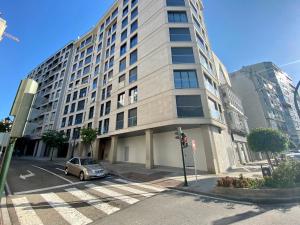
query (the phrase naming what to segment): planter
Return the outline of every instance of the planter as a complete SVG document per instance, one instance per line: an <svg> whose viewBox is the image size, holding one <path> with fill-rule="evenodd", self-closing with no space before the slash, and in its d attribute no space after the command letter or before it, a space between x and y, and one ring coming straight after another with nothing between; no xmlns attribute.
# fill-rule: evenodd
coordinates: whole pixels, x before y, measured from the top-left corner
<svg viewBox="0 0 300 225"><path fill-rule="evenodd" d="M238 188L216 187L215 187L212 192L212 193L221 197L237 200L242 201L246 201L258 203L273 203L294 202L299 202L300 200L300 187L293 188L279 189L256 189Z"/></svg>

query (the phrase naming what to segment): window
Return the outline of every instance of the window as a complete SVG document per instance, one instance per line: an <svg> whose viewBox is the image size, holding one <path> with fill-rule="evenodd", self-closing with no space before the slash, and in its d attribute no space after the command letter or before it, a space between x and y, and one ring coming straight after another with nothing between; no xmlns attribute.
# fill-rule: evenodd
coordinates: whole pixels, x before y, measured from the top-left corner
<svg viewBox="0 0 300 225"><path fill-rule="evenodd" d="M195 61L192 47L173 47L171 48L172 56L172 60L173 64L181 64L195 63Z"/></svg>
<svg viewBox="0 0 300 225"><path fill-rule="evenodd" d="M169 28L170 37L170 41L191 41L191 37L190 33L189 28Z"/></svg>
<svg viewBox="0 0 300 225"><path fill-rule="evenodd" d="M167 0L167 6L185 6L185 4L184 0Z"/></svg>
<svg viewBox="0 0 300 225"><path fill-rule="evenodd" d="M91 55L87 57L86 56L84 63L87 64L91 62L92 56Z"/></svg>
<svg viewBox="0 0 300 225"><path fill-rule="evenodd" d="M120 108L124 106L125 104L125 92L121 93L118 95L117 109L118 108Z"/></svg>
<svg viewBox="0 0 300 225"><path fill-rule="evenodd" d="M210 113L212 118L219 120L221 120L221 115L220 111L221 107L219 106L218 108L218 104L213 100L214 99L208 98L208 102Z"/></svg>
<svg viewBox="0 0 300 225"><path fill-rule="evenodd" d="M114 43L116 39L116 33L114 33L113 35L112 33L111 39L111 43Z"/></svg>
<svg viewBox="0 0 300 225"><path fill-rule="evenodd" d="M63 118L61 124L61 128L65 127L66 123L66 118Z"/></svg>
<svg viewBox="0 0 300 225"><path fill-rule="evenodd" d="M128 6L126 6L123 10L123 15L122 13L123 16L127 15L128 11Z"/></svg>
<svg viewBox="0 0 300 225"><path fill-rule="evenodd" d="M96 97L96 91L94 91L91 95L91 99L97 98Z"/></svg>
<svg viewBox="0 0 300 225"><path fill-rule="evenodd" d="M99 121L98 130L98 132L101 136L102 132L102 121Z"/></svg>
<svg viewBox="0 0 300 225"><path fill-rule="evenodd" d="M77 114L75 118L75 125L81 124L83 120L83 113L79 113L81 114Z"/></svg>
<svg viewBox="0 0 300 225"><path fill-rule="evenodd" d="M87 118L92 119L94 115L94 106L90 108L89 113L89 117Z"/></svg>
<svg viewBox="0 0 300 225"><path fill-rule="evenodd" d="M168 22L173 23L186 23L188 22L187 15L185 11L168 11Z"/></svg>
<svg viewBox="0 0 300 225"><path fill-rule="evenodd" d="M124 87L125 85L125 74L124 74L120 76L119 77L119 87Z"/></svg>
<svg viewBox="0 0 300 225"><path fill-rule="evenodd" d="M138 2L138 0L131 0L131 7L134 7Z"/></svg>
<svg viewBox="0 0 300 225"><path fill-rule="evenodd" d="M85 84L88 83L89 79L89 76L85 76L87 77L82 78L81 84Z"/></svg>
<svg viewBox="0 0 300 225"><path fill-rule="evenodd" d="M64 109L64 115L68 114L69 105L66 105Z"/></svg>
<svg viewBox="0 0 300 225"><path fill-rule="evenodd" d="M125 30L121 33L121 42L123 42L127 37L127 29Z"/></svg>
<svg viewBox="0 0 300 225"><path fill-rule="evenodd" d="M102 95L101 99L104 100L105 98L105 89L102 90Z"/></svg>
<svg viewBox="0 0 300 225"><path fill-rule="evenodd" d="M112 17L113 19L116 15L117 17L118 12L118 8L116 8L112 13Z"/></svg>
<svg viewBox="0 0 300 225"><path fill-rule="evenodd" d="M68 120L68 126L72 126L73 124L73 118L75 117L71 116L70 116Z"/></svg>
<svg viewBox="0 0 300 225"><path fill-rule="evenodd" d="M102 46L102 42L98 44L97 48L97 52L99 52L101 50Z"/></svg>
<svg viewBox="0 0 300 225"><path fill-rule="evenodd" d="M120 56L124 55L126 53L127 49L127 44L126 43L124 44L120 47Z"/></svg>
<svg viewBox="0 0 300 225"><path fill-rule="evenodd" d="M104 114L104 104L101 104L100 112L100 116L101 118Z"/></svg>
<svg viewBox="0 0 300 225"><path fill-rule="evenodd" d="M81 68L83 65L83 60L81 60L78 65L78 68Z"/></svg>
<svg viewBox="0 0 300 225"><path fill-rule="evenodd" d="M175 70L174 73L174 79L175 87L176 89L193 88L198 88L198 84L197 75L195 70Z"/></svg>
<svg viewBox="0 0 300 225"><path fill-rule="evenodd" d="M76 90L73 94L73 100L76 100L77 98L78 92Z"/></svg>
<svg viewBox="0 0 300 225"><path fill-rule="evenodd" d="M137 30L138 26L138 20L134 21L131 25L130 32L132 33Z"/></svg>
<svg viewBox="0 0 300 225"><path fill-rule="evenodd" d="M138 55L137 54L137 50L136 50L130 54L130 65L131 65L137 62Z"/></svg>
<svg viewBox="0 0 300 225"><path fill-rule="evenodd" d="M73 133L73 137L71 138L75 139L79 139L80 137L80 128L74 128ZM75 159L74 160L74 164L79 164L79 159L77 158Z"/></svg>
<svg viewBox="0 0 300 225"><path fill-rule="evenodd" d="M113 67L114 61L114 57L112 57L111 59L110 57L109 64L109 68Z"/></svg>
<svg viewBox="0 0 300 225"><path fill-rule="evenodd" d="M100 73L100 66L99 65L95 67L94 74L95 76L98 75L99 71Z"/></svg>
<svg viewBox="0 0 300 225"><path fill-rule="evenodd" d="M84 75L90 72L90 67L91 69L90 65L88 66L86 66L83 70L83 75Z"/></svg>
<svg viewBox="0 0 300 225"><path fill-rule="evenodd" d="M129 104L133 104L133 103L137 102L138 98L138 91L137 87L134 87L130 89L129 92Z"/></svg>
<svg viewBox="0 0 300 225"><path fill-rule="evenodd" d="M137 79L137 67L135 67L135 68L129 71L129 83L132 83L136 81Z"/></svg>
<svg viewBox="0 0 300 225"><path fill-rule="evenodd" d="M84 89L81 89L79 94L79 98L85 97L87 93L87 88L82 88Z"/></svg>
<svg viewBox="0 0 300 225"><path fill-rule="evenodd" d="M133 108L135 109L130 109L128 112L128 127L132 127L137 125L137 108Z"/></svg>
<svg viewBox="0 0 300 225"><path fill-rule="evenodd" d="M111 96L112 86L113 85L109 85L107 88L106 97L109 98Z"/></svg>
<svg viewBox="0 0 300 225"><path fill-rule="evenodd" d="M92 40L92 36L88 37L85 41L85 45L89 44Z"/></svg>
<svg viewBox="0 0 300 225"><path fill-rule="evenodd" d="M176 96L177 112L177 114L179 118L192 117L202 117L204 116L203 111L201 100L201 96L199 95L178 95L180 96Z"/></svg>
<svg viewBox="0 0 300 225"><path fill-rule="evenodd" d="M93 49L93 46L92 46L88 48L86 52L86 54L88 54L92 53Z"/></svg>
<svg viewBox="0 0 300 225"><path fill-rule="evenodd" d="M138 42L138 35L137 34L135 35L132 37L131 36L130 43L130 48L132 48L136 46Z"/></svg>
<svg viewBox="0 0 300 225"><path fill-rule="evenodd" d="M124 112L120 112L122 113L118 113L116 117L116 130L121 129L123 129L124 125Z"/></svg>
<svg viewBox="0 0 300 225"><path fill-rule="evenodd" d="M123 0L123 6L125 6L128 2L130 0Z"/></svg>
<svg viewBox="0 0 300 225"><path fill-rule="evenodd" d="M107 101L109 102L106 102L105 107L105 115L108 115L110 113L111 105L111 101Z"/></svg>
<svg viewBox="0 0 300 225"><path fill-rule="evenodd" d="M113 74L113 70L112 70L110 71L109 71L107 76L108 82L112 81Z"/></svg>
<svg viewBox="0 0 300 225"><path fill-rule="evenodd" d="M98 80L97 78L93 80L92 89L96 89L97 88L97 84Z"/></svg>
<svg viewBox="0 0 300 225"><path fill-rule="evenodd" d="M109 119L105 119L104 122L103 133L108 133L109 131Z"/></svg>
<svg viewBox="0 0 300 225"><path fill-rule="evenodd" d="M100 62L101 56L100 52L96 57L96 64Z"/></svg>
<svg viewBox="0 0 300 225"><path fill-rule="evenodd" d="M128 17L126 17L126 18L122 20L122 29L126 27L128 24Z"/></svg>
<svg viewBox="0 0 300 225"><path fill-rule="evenodd" d="M70 112L71 113L75 112L75 109L76 103L72 103L71 107Z"/></svg>
<svg viewBox="0 0 300 225"><path fill-rule="evenodd" d="M66 98L66 103L69 103L71 98L71 94L68 94Z"/></svg>
<svg viewBox="0 0 300 225"><path fill-rule="evenodd" d="M137 17L138 13L138 8L135 8L131 13L131 20L132 20Z"/></svg>
<svg viewBox="0 0 300 225"><path fill-rule="evenodd" d="M119 72L124 71L126 68L126 58L125 58L121 60L119 64Z"/></svg>
<svg viewBox="0 0 300 225"><path fill-rule="evenodd" d="M81 100L80 102L79 100L77 107L77 111L80 111L84 109L85 105L85 100Z"/></svg>

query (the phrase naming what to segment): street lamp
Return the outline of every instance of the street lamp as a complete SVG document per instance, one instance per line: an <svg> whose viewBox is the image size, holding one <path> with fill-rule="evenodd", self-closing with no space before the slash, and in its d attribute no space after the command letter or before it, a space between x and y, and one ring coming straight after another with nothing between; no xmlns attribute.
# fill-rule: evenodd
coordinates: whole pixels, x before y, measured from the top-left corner
<svg viewBox="0 0 300 225"><path fill-rule="evenodd" d="M294 95L294 99L295 105L299 118L300 118L300 108L299 103L300 99L299 92L300 85L300 81L299 81L296 87Z"/></svg>

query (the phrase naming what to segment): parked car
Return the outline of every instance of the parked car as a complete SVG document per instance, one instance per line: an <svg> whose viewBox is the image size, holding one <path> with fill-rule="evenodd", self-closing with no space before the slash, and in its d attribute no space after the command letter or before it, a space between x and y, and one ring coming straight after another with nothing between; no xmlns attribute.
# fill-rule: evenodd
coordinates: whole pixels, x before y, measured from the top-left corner
<svg viewBox="0 0 300 225"><path fill-rule="evenodd" d="M94 178L100 178L105 177L108 173L97 161L90 158L85 158L75 157L66 162L65 167L65 175L71 174L76 176L79 177L79 181L88 180Z"/></svg>
<svg viewBox="0 0 300 225"><path fill-rule="evenodd" d="M300 153L289 153L285 155L287 156L286 157L291 159L298 160L300 161Z"/></svg>

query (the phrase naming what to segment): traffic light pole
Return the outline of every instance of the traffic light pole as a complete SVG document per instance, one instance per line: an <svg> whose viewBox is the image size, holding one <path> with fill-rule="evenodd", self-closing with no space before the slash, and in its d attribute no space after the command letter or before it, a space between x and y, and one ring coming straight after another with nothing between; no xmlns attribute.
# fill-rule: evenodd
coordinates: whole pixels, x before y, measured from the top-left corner
<svg viewBox="0 0 300 225"><path fill-rule="evenodd" d="M9 146L6 152L5 153L1 169L0 176L0 197L4 196L3 195L4 188L8 171L10 164L14 148L17 138L11 138Z"/></svg>
<svg viewBox="0 0 300 225"><path fill-rule="evenodd" d="M181 139L180 141L181 150L182 156L183 167L184 177L184 186L188 186L186 173L185 160L183 149L183 145Z"/></svg>

